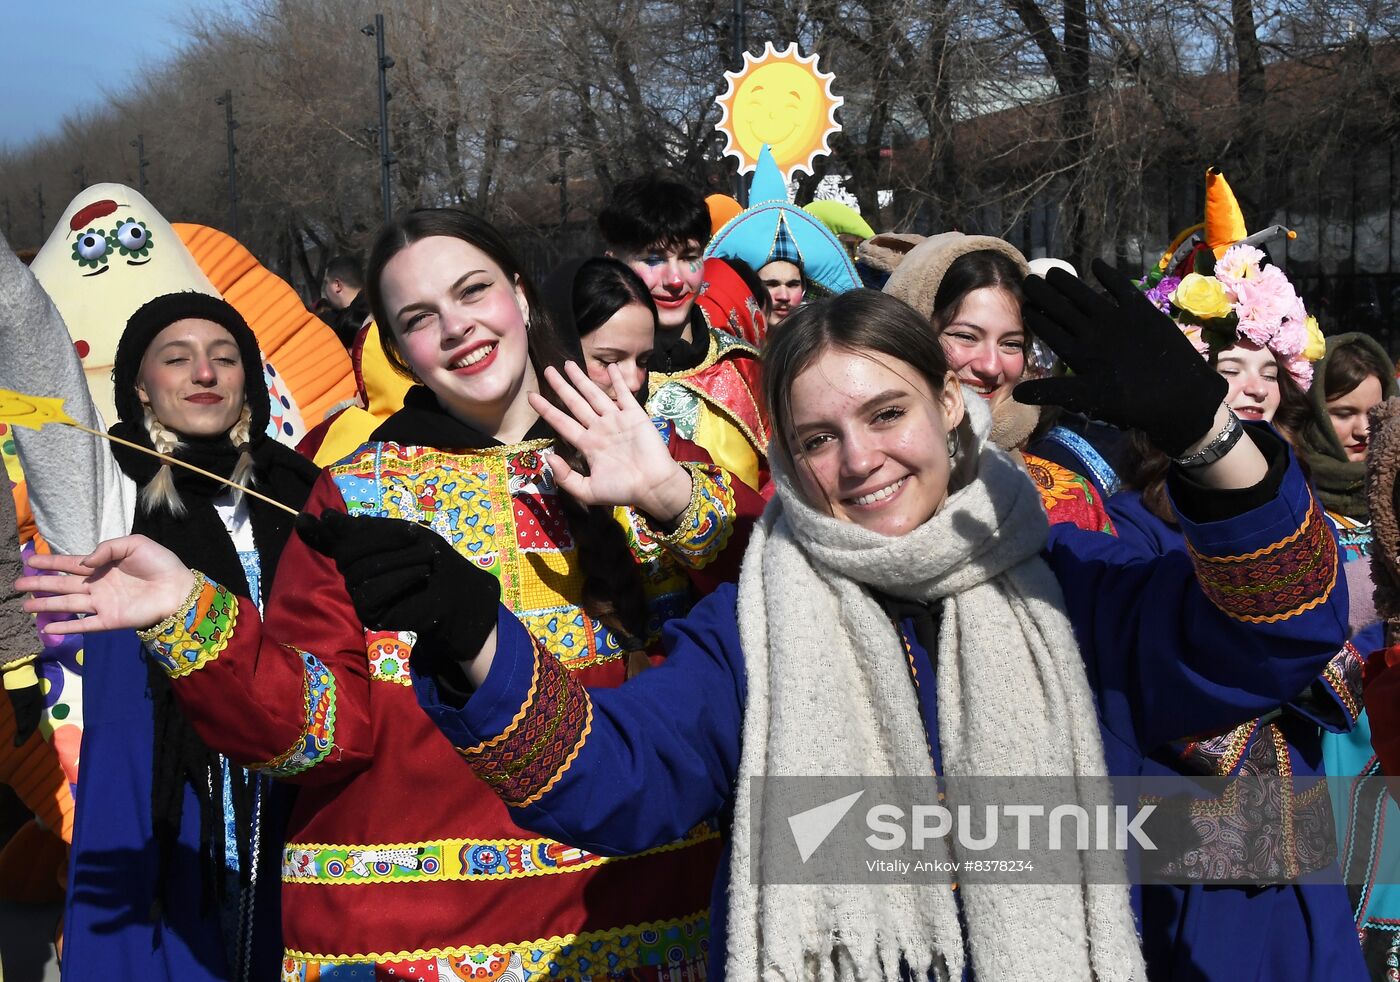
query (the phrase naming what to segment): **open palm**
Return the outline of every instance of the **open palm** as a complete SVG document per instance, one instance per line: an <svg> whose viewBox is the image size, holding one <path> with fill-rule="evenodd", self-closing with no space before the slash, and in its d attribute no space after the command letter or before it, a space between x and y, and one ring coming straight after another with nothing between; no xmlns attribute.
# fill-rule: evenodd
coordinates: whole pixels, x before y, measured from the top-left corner
<svg viewBox="0 0 1400 982"><path fill-rule="evenodd" d="M561 410L536 393L530 395L531 404L562 438L582 453L590 472L586 475L574 470L556 455L550 464L561 489L585 504L610 506L629 505L662 520L673 519L684 510L690 499L691 477L672 457L649 417L628 390L616 366L608 366L617 398L611 398L572 362L566 365L567 379L552 367L544 373L567 412Z"/></svg>
<svg viewBox="0 0 1400 982"><path fill-rule="evenodd" d="M174 554L145 536L136 535L105 541L89 556L33 555L30 565L49 573L20 577L15 588L37 594L23 604L32 613L75 613L87 616L51 624L46 631L55 634L73 634L125 628L143 629L158 623L179 609L193 586L195 576Z"/></svg>

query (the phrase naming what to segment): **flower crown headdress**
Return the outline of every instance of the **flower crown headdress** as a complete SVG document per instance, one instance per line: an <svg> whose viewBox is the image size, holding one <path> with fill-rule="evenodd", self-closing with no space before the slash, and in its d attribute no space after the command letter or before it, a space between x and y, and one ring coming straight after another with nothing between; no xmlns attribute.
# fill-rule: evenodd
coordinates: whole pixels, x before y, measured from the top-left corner
<svg viewBox="0 0 1400 982"><path fill-rule="evenodd" d="M1172 317L1203 357L1247 340L1271 350L1302 389L1311 386L1314 362L1325 354L1325 341L1315 319L1309 315L1297 291L1279 267L1265 264L1266 254L1257 246L1281 234L1293 239L1297 234L1278 225L1248 236L1236 198L1222 174L1213 167L1206 172L1207 189L1205 222L1182 232L1140 285L1155 305ZM1188 254L1173 266L1173 258L1190 239ZM1192 238L1202 232L1204 241Z"/></svg>

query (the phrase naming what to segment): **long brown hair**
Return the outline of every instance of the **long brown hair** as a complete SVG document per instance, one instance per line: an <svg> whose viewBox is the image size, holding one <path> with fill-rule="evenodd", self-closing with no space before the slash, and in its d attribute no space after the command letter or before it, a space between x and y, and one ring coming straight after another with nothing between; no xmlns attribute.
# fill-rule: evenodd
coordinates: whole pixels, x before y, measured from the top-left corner
<svg viewBox="0 0 1400 982"><path fill-rule="evenodd" d="M1374 376L1381 381L1383 390L1387 378L1394 376L1394 367L1368 344L1349 341L1337 345L1327 355L1323 378L1323 396L1326 403L1347 395L1368 378Z"/></svg>
<svg viewBox="0 0 1400 982"><path fill-rule="evenodd" d="M962 254L951 263L939 283L930 319L939 335L955 320L968 296L979 289L993 287L1006 291L1012 299L1014 309L1019 311L1026 298L1022 286L1025 275L1021 268L1008 256L996 250L984 249ZM1030 332L1026 329L1027 355L1029 351Z"/></svg>
<svg viewBox="0 0 1400 982"><path fill-rule="evenodd" d="M540 304L534 285L504 237L490 223L467 212L453 209L417 209L382 227L369 253L365 289L387 359L398 372L417 381L397 344L380 285L385 267L395 255L414 242L431 237L457 238L480 250L520 287L528 306L526 325L529 356L538 378L543 381L545 368L554 367L562 372L568 354ZM585 572L581 605L588 614L611 629L625 647L638 647L647 637L648 609L640 573L623 531L608 508L583 505L560 489L559 494L575 541L577 557ZM586 474L586 463L574 447L559 439L554 448L572 468ZM540 393L559 407L556 395L543 384Z"/></svg>

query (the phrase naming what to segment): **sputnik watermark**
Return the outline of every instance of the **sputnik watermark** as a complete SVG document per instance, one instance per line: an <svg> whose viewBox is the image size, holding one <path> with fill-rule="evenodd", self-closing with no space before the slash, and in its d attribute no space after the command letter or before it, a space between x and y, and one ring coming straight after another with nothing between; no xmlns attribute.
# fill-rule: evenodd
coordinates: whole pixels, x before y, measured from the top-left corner
<svg viewBox="0 0 1400 982"><path fill-rule="evenodd" d="M1046 847L1057 852L1067 848L1127 851L1131 839L1140 848L1156 851L1157 846L1141 827L1158 806L1147 803L1132 809L1125 805L1095 805L1092 809L1076 804L1059 804L1049 809L1039 804L982 805L980 833L970 805L957 805L955 811L942 805L913 805L906 823L906 811L895 804L875 805L866 812L866 822L872 832L864 839L871 848L882 850L901 850L907 843L915 849L924 849L930 841L954 838L963 850L985 851L997 848L1001 843L1000 829L1005 817L1015 821L1015 849L1023 853L1032 850L1032 820L1044 820Z"/></svg>
<svg viewBox="0 0 1400 982"><path fill-rule="evenodd" d="M1326 785L1317 780L1178 778L833 778L765 777L751 782L750 877L760 883L892 883L913 877L939 878L958 883L1119 883L1192 882L1253 884L1340 881Z"/></svg>

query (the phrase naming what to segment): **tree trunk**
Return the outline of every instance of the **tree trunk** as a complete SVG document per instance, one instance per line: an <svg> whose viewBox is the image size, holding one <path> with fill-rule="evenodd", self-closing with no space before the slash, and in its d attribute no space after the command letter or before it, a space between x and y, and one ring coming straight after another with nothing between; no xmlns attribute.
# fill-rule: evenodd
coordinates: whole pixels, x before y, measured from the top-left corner
<svg viewBox="0 0 1400 982"><path fill-rule="evenodd" d="M1267 139L1264 125L1267 94L1264 65L1253 10L1253 0L1231 0L1232 31L1238 67L1237 84L1238 113L1236 127L1238 152L1232 155L1238 163L1238 169L1230 177L1231 186L1239 200L1247 222L1261 223L1266 219L1259 213L1263 193L1269 184Z"/></svg>

